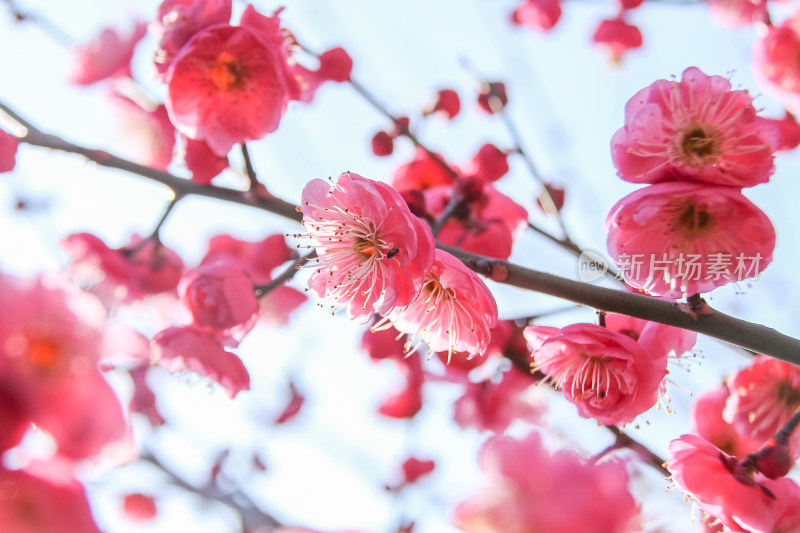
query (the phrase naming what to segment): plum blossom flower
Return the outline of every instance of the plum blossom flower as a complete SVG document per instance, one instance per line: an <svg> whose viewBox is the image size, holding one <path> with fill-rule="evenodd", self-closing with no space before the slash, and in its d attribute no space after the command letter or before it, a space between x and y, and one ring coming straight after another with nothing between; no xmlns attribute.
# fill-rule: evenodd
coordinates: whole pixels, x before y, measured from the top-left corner
<svg viewBox="0 0 800 533"><path fill-rule="evenodd" d="M187 370L214 381L224 388L232 399L241 391L250 389L250 376L242 362L236 355L225 350L213 336L190 327L171 327L157 334L152 341L153 363L162 366L172 372Z"/></svg>
<svg viewBox="0 0 800 533"><path fill-rule="evenodd" d="M418 296L408 307L395 309L386 318L397 330L413 335L407 346L417 347L422 340L429 346L429 352L446 351L450 354L461 351L467 352L470 357L483 354L487 349L491 336L490 330L497 323L497 306L492 294L480 278L456 258L444 251L435 249L435 261L424 277L424 282ZM375 325L376 330L382 325Z"/></svg>
<svg viewBox="0 0 800 533"><path fill-rule="evenodd" d="M525 397L525 393L535 382L532 376L512 367L498 378L475 382L468 382L464 394L456 402L454 408L454 420L461 428L474 427L480 430L487 430L497 433L503 433L512 422L518 419L533 423L540 421L543 411L542 406L532 402Z"/></svg>
<svg viewBox="0 0 800 533"><path fill-rule="evenodd" d="M586 463L570 452L549 453L545 448L538 433L534 432L519 440L508 437L493 437L486 442L479 455L479 464L488 477L488 485L481 493L462 503L455 509L454 520L456 527L467 533L525 533L544 531L551 533L568 533L580 531L594 531L606 533L632 533L641 530L638 508L628 489L628 475L623 463L611 461L596 464Z"/></svg>
<svg viewBox="0 0 800 533"><path fill-rule="evenodd" d="M94 521L83 487L77 481L61 473L62 465L34 464L30 469L13 471L0 468L0 522L4 531L11 533L70 531L72 533L100 533Z"/></svg>
<svg viewBox="0 0 800 533"><path fill-rule="evenodd" d="M403 475L406 483L415 483L419 478L428 474L434 470L435 466L435 462L432 460L421 460L415 457L410 457L403 462L402 467Z"/></svg>
<svg viewBox="0 0 800 533"><path fill-rule="evenodd" d="M205 27L180 48L171 62L166 75L168 90L166 105L170 117L178 130L191 139L204 140L215 154L224 157L234 144L262 138L267 134L276 130L290 100L309 102L318 86L325 80L340 81L348 80L352 62L344 50L336 48L321 55L319 70L313 71L297 64L290 56L291 35L280 27L279 10L270 17L259 14L252 6L248 6L241 17L240 26L216 24Z"/></svg>
<svg viewBox="0 0 800 533"><path fill-rule="evenodd" d="M697 435L708 441L728 455L742 458L758 450L763 440L752 439L738 431L736 426L727 421L723 417L723 411L730 394L728 386L724 384L719 387L705 391L698 396L692 405L692 424L691 429L692 433Z"/></svg>
<svg viewBox="0 0 800 533"><path fill-rule="evenodd" d="M788 151L797 148L800 144L800 126L793 114L787 111L783 119L767 119L776 126L779 141L776 149L779 151Z"/></svg>
<svg viewBox="0 0 800 533"><path fill-rule="evenodd" d="M627 284L653 295L674 298L705 292L729 283L757 277L771 261L775 242L775 232L767 216L734 188L676 181L656 184L636 191L620 200L611 210L605 222L609 254L619 266Z"/></svg>
<svg viewBox="0 0 800 533"><path fill-rule="evenodd" d="M253 281L240 266L232 263L219 261L203 265L186 273L181 280L178 290L182 304L191 316L190 325L200 330L217 334L222 338L232 337L238 343L252 328L257 319L258 309L258 300L255 294Z"/></svg>
<svg viewBox="0 0 800 533"><path fill-rule="evenodd" d="M409 212L406 204L397 192L386 184L366 179L356 174L343 173L333 185L319 179L311 181L302 192L303 223L307 232L295 236L313 239L318 257L315 271L309 282L311 289L320 296L333 300L338 307L346 307L350 318L365 323L376 312L384 317L396 307L403 308L410 304L420 291L424 278L434 260L434 239L427 225Z"/></svg>
<svg viewBox="0 0 800 533"><path fill-rule="evenodd" d="M165 0L159 6L156 19L149 26L150 32L159 39L159 47L155 56L155 63L160 75L164 75L167 69L178 52L195 34L206 27L217 24L223 24L230 21L232 10L232 0Z"/></svg>
<svg viewBox="0 0 800 533"><path fill-rule="evenodd" d="M401 389L392 392L381 401L378 411L382 415L393 418L413 418L422 407L422 386L424 382L424 375L419 358L409 357L397 359L397 363L406 382Z"/></svg>
<svg viewBox="0 0 800 533"><path fill-rule="evenodd" d="M182 275L184 266L182 261L176 253L151 239L144 240L137 236L133 236L129 245L119 249L111 249L96 236L86 233L79 233L68 236L60 244L70 258L70 273L79 283L88 288L107 304L118 299L125 301L137 300L149 295L172 291L176 288Z"/></svg>
<svg viewBox="0 0 800 533"><path fill-rule="evenodd" d="M574 324L559 330L548 327L528 326L524 332L533 348L533 369L542 372L553 385L563 393L567 400L576 405L580 416L595 419L602 424L615 425L627 424L652 407L657 402L661 383L666 374L666 354L657 358L628 336L593 324Z"/></svg>
<svg viewBox="0 0 800 533"><path fill-rule="evenodd" d="M162 104L151 109L147 109L126 97L112 92L111 97L121 126L126 134L126 141L125 152L131 153L133 160L143 165L165 171L172 160L175 141L175 129L169 119L166 109Z"/></svg>
<svg viewBox="0 0 800 533"><path fill-rule="evenodd" d="M757 39L754 46L752 70L759 84L781 101L786 108L796 114L800 113L800 65L796 59L800 54L800 17L796 16L786 20L778 26L772 25L767 26L766 32Z"/></svg>
<svg viewBox="0 0 800 533"><path fill-rule="evenodd" d="M14 311L5 314L0 324L0 413L4 423L0 431L0 443L5 447L16 445L31 423L52 434L62 456L72 458L89 457L99 452L107 443L120 439L124 434L126 427L120 403L98 369L100 340L99 327L105 317L102 307L92 296L83 293L75 294L38 282L29 288L0 278L0 308Z"/></svg>
<svg viewBox="0 0 800 533"><path fill-rule="evenodd" d="M599 45L607 50L613 63L619 63L628 51L642 46L643 42L642 34L638 27L627 23L622 17L612 19L606 19L602 20L595 31L592 39L595 44Z"/></svg>
<svg viewBox="0 0 800 533"><path fill-rule="evenodd" d="M191 139L182 135L180 136L184 142L184 162L187 168L192 174L191 181L199 184L206 185L210 184L213 178L217 176L229 166L229 161L227 155L220 156L213 152L205 141Z"/></svg>
<svg viewBox="0 0 800 533"><path fill-rule="evenodd" d="M73 50L70 81L80 85L90 85L108 78L130 75L130 64L136 44L143 38L147 31L147 25L142 22L137 22L131 34L126 38L121 37L116 30L109 28L104 29L100 34L87 44Z"/></svg>
<svg viewBox="0 0 800 533"><path fill-rule="evenodd" d="M800 407L800 370L797 366L764 356L757 356L750 365L733 376L727 381L730 392L723 415L726 421L733 424L742 434L759 442L763 442L775 435ZM800 438L795 430L791 439L800 453Z"/></svg>
<svg viewBox="0 0 800 533"><path fill-rule="evenodd" d="M621 178L636 183L655 183L667 180L690 180L737 187L747 187L766 182L774 171L773 155L777 143L773 129L767 120L758 116L750 95L745 90L732 90L728 80L719 76L708 76L695 67L690 67L683 72L681 81L659 80L635 94L628 102L625 109L625 125L614 134L611 141L612 158Z"/></svg>
<svg viewBox="0 0 800 533"><path fill-rule="evenodd" d="M670 443L669 450L671 457L666 465L676 486L681 490L691 496L698 507L707 513L715 517L729 529L736 532L759 532L772 533L775 521L774 510L775 500L770 488L770 480L751 470L704 439L694 435L686 434Z"/></svg>
<svg viewBox="0 0 800 533"><path fill-rule="evenodd" d="M536 30L545 32L551 30L559 20L562 12L559 0L526 0L512 13L512 22L529 27Z"/></svg>
<svg viewBox="0 0 800 533"><path fill-rule="evenodd" d="M18 143L18 139L2 130L0 130L0 173L5 172L10 172L14 168L16 161L16 154Z"/></svg>
<svg viewBox="0 0 800 533"><path fill-rule="evenodd" d="M428 115L440 112L450 120L452 120L459 112L461 108L460 100L457 92L451 89L438 90L436 101L429 109L423 111L423 115Z"/></svg>
<svg viewBox="0 0 800 533"><path fill-rule="evenodd" d="M716 22L733 28L751 25L754 23L767 23L769 19L767 8L767 0L709 0L708 5L711 16Z"/></svg>
<svg viewBox="0 0 800 533"><path fill-rule="evenodd" d="M123 511L126 517L133 522L140 523L145 523L154 519L157 513L157 509L155 501L152 497L141 493L132 493L126 495L123 499Z"/></svg>

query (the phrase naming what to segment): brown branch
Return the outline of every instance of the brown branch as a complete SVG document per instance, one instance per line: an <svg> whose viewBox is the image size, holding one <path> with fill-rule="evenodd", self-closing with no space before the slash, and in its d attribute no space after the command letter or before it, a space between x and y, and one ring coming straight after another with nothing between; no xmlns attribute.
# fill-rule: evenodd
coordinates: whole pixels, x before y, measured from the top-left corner
<svg viewBox="0 0 800 533"><path fill-rule="evenodd" d="M511 263L475 254L438 243L437 247L457 257L473 270L495 281L571 301L603 311L627 315L701 333L737 346L777 358L796 365L800 365L800 341L765 326L749 322L712 310L710 314L692 316L678 304L641 295L592 285L533 270Z"/></svg>
<svg viewBox="0 0 800 533"><path fill-rule="evenodd" d="M282 525L276 518L260 509L250 498L240 491L223 492L212 481L206 487L195 487L186 481L151 453L147 452L140 456L139 460L146 462L159 469L169 477L173 484L191 493L196 494L209 501L215 501L229 507L237 512L241 518L243 532L255 531L265 527L278 528Z"/></svg>
<svg viewBox="0 0 800 533"><path fill-rule="evenodd" d="M304 264L316 257L316 250L312 250L312 251L296 260L279 275L274 279L268 283L255 286L255 291L258 298L261 298L277 288L287 281L293 278L294 276Z"/></svg>
<svg viewBox="0 0 800 533"><path fill-rule="evenodd" d="M800 341L765 326L745 321L713 310L707 315L692 316L676 304L653 298L571 280L465 251L438 243L438 247L457 257L473 270L495 281L567 300L600 310L632 316L701 333L737 346L780 359L800 366ZM163 184L179 195L200 195L255 207L300 222L303 216L293 204L273 197L250 198L246 192L212 186L201 186L167 173L134 163L99 150L93 150L70 143L55 136L42 133L0 103L0 109L28 129L28 133L19 138L21 142L82 155L102 166L124 170Z"/></svg>

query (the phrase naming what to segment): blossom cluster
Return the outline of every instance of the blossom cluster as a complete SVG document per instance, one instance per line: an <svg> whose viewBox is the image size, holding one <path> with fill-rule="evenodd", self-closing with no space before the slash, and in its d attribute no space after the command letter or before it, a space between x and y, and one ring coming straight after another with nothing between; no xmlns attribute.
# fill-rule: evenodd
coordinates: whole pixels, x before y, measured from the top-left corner
<svg viewBox="0 0 800 533"><path fill-rule="evenodd" d="M301 207L306 232L295 236L311 239L316 254L309 286L319 296L333 302L332 309L346 308L349 318L365 323L376 313L385 318L373 330L391 324L398 330L412 335L410 352L417 340L426 342L430 351L467 352L471 356L483 354L490 343L490 330L497 322L497 306L489 290L476 274L449 253L436 249L432 232L424 221L412 214L403 198L390 186L348 172L339 176L334 184L315 179L304 188Z"/></svg>
<svg viewBox="0 0 800 533"><path fill-rule="evenodd" d="M800 407L800 369L793 365L759 355L745 368L733 375L720 387L706 391L696 401L693 410L692 434L684 435L671 443L668 467L678 488L687 493L704 513L708 523L719 523L728 531L768 532L796 530L800 525L800 488L795 481L784 477L800 457L800 436L796 431L788 435L781 435L781 430Z"/></svg>
<svg viewBox="0 0 800 533"><path fill-rule="evenodd" d="M749 94L742 90L732 90L728 80L718 76L708 76L693 66L685 70L680 81L659 80L635 94L626 105L624 126L615 133L611 142L612 157L620 177L629 182L651 184L628 195L613 206L606 220L609 253L620 266L634 257L652 257L660 263L655 269L622 268L625 281L633 287L653 295L673 299L705 292L739 279L734 275L726 275L728 264L721 264L722 258L755 257L759 260L742 273L755 278L770 264L775 243L775 232L767 216L742 194L741 189L766 182L774 170L773 155L778 146L777 128L773 121L758 116ZM699 256L700 260L692 269L686 268L686 258Z"/></svg>

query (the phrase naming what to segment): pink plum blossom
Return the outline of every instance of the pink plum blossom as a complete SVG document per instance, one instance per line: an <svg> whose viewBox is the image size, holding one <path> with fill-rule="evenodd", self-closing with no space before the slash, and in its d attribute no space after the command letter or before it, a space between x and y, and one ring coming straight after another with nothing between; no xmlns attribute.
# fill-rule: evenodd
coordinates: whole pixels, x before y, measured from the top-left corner
<svg viewBox="0 0 800 533"><path fill-rule="evenodd" d="M743 458L759 449L763 441L750 438L737 430L736 426L723 418L723 411L730 394L728 386L724 384L719 387L707 390L697 396L692 405L692 424L691 429L692 433L697 435L708 441L728 455L739 458Z"/></svg>
<svg viewBox="0 0 800 533"><path fill-rule="evenodd" d="M720 185L747 187L766 182L774 171L773 154L777 146L774 130L766 119L758 116L748 92L743 90L732 90L728 80L719 76L707 76L694 66L684 71L681 81L659 80L635 94L625 106L625 125L614 134L611 141L612 158L621 178L636 183L655 183L668 180L691 180Z"/></svg>
<svg viewBox="0 0 800 533"><path fill-rule="evenodd" d="M543 410L542 406L533 403L525 397L525 392L536 382L532 376L513 366L498 377L478 382L468 382L463 396L456 401L454 408L454 420L461 428L474 427L480 430L487 430L497 433L503 433L510 424L517 419L536 424L541 418Z"/></svg>
<svg viewBox="0 0 800 533"><path fill-rule="evenodd" d="M425 381L420 359L416 357L409 357L396 360L405 381L402 388L391 393L382 400L378 410L380 414L393 418L413 418L422 407L422 386Z"/></svg>
<svg viewBox="0 0 800 533"><path fill-rule="evenodd" d="M0 529L10 533L29 533L67 531L71 533L100 533L95 523L83 487L74 479L53 475L53 470L60 470L60 467L53 468L48 465L38 465L32 470L8 470L0 467Z"/></svg>
<svg viewBox="0 0 800 533"><path fill-rule="evenodd" d="M157 513L157 509L155 501L152 497L141 493L133 493L125 495L123 499L123 511L125 516L133 522L140 523L144 523L152 521L155 517Z"/></svg>
<svg viewBox="0 0 800 533"><path fill-rule="evenodd" d="M183 272L183 262L175 252L150 239L145 240L133 235L129 246L118 249L110 249L99 237L86 233L79 233L68 236L60 244L70 258L70 274L82 285L89 288L105 303L110 303L118 299L124 301L138 300L146 296L175 290Z"/></svg>
<svg viewBox="0 0 800 533"><path fill-rule="evenodd" d="M572 453L564 451L552 454L545 449L538 433L534 432L519 440L508 437L493 437L486 442L479 455L479 464L488 477L488 485L477 495L457 506L454 515L454 524L462 531L469 533L528 533L532 532L565 533L582 532L631 533L642 531L637 504L628 489L628 475L624 463L610 461L594 464L585 462Z"/></svg>
<svg viewBox="0 0 800 533"><path fill-rule="evenodd" d="M469 357L483 354L488 347L491 336L490 330L497 323L497 306L492 294L480 278L456 258L444 251L436 249L435 261L424 276L424 282L418 296L408 307L395 309L386 318L397 330L412 335L409 346L425 341L429 348L429 352L446 351L450 354L461 351L468 353Z"/></svg>
<svg viewBox="0 0 800 533"><path fill-rule="evenodd" d="M136 44L145 36L147 29L146 23L137 22L131 34L123 38L116 30L109 28L104 29L100 34L87 44L74 49L72 53L72 63L69 77L72 82L81 85L89 85L108 78L130 75L130 64Z"/></svg>
<svg viewBox="0 0 800 533"><path fill-rule="evenodd" d="M511 20L516 24L523 25L539 31L548 31L553 28L560 18L562 12L559 0L526 0L513 12Z"/></svg>
<svg viewBox="0 0 800 533"><path fill-rule="evenodd" d="M241 267L232 263L219 261L203 265L186 273L181 280L178 290L182 304L191 316L190 325L200 330L220 334L222 338L230 336L239 342L251 330L257 318L258 302L252 280Z"/></svg>
<svg viewBox="0 0 800 533"><path fill-rule="evenodd" d="M14 311L5 314L0 324L0 414L8 426L0 427L0 442L5 447L13 446L31 423L51 434L62 456L75 459L95 455L108 443L120 439L125 433L126 425L118 399L98 370L101 341L98 329L105 315L98 301L85 293L74 294L39 282L29 287L10 281L0 281L0 308Z"/></svg>
<svg viewBox="0 0 800 533"><path fill-rule="evenodd" d="M356 174L344 173L332 185L318 179L310 182L303 191L302 198L303 223L307 232L296 236L313 239L318 257L315 271L308 284L320 296L331 300L339 307L346 307L350 318L365 323L376 312L384 317L396 307L403 308L409 305L419 292L434 258L434 240L428 226L421 220L411 214L405 202L396 191L387 185L364 178Z"/></svg>
<svg viewBox="0 0 800 533"><path fill-rule="evenodd" d="M800 367L764 356L757 356L749 366L732 376L727 383L730 393L723 415L728 422L733 424L742 434L762 443L775 435L800 407ZM800 435L795 431L791 439L800 454Z"/></svg>
<svg viewBox="0 0 800 533"><path fill-rule="evenodd" d="M770 264L775 243L775 232L767 216L734 188L674 181L649 186L634 192L620 200L611 210L605 222L609 253L619 267L627 283L650 294L667 298L676 298L709 291L722 285L755 277Z"/></svg>
<svg viewBox="0 0 800 533"><path fill-rule="evenodd" d="M16 161L16 154L18 143L18 139L2 130L0 130L0 173L5 172L10 172L14 168Z"/></svg>
<svg viewBox="0 0 800 533"><path fill-rule="evenodd" d="M736 532L762 532L771 533L775 522L774 509L775 501L766 488L767 478L748 470L734 458L729 456L704 439L694 435L687 434L671 442L669 447L670 457L667 466L677 487L692 497L696 505L705 512L715 517L729 529Z"/></svg>
<svg viewBox="0 0 800 533"><path fill-rule="evenodd" d="M191 181L203 185L209 185L214 177L218 175L228 167L229 163L227 155L223 156L219 156L213 152L205 141L190 139L182 135L184 142L184 162L187 168L192 174Z"/></svg>
<svg viewBox="0 0 800 533"><path fill-rule="evenodd" d="M485 143L478 151L468 163L464 166L463 170L464 176L475 176L486 182L492 182L496 181L508 173L509 169L508 160L508 153L501 150L491 143Z"/></svg>
<svg viewBox="0 0 800 533"><path fill-rule="evenodd" d="M709 0L708 4L711 15L713 19L721 24L731 27L738 27L751 25L754 23L766 23L769 19L767 8L767 0Z"/></svg>
<svg viewBox="0 0 800 533"><path fill-rule="evenodd" d="M627 23L622 17L612 19L605 19L600 22L592 38L593 42L598 45L607 50L613 63L619 63L628 51L642 46L643 42L642 34L638 27Z"/></svg>
<svg viewBox="0 0 800 533"><path fill-rule="evenodd" d="M158 9L155 21L150 24L149 29L159 40L159 47L155 56L155 63L159 73L163 76L180 49L199 31L209 26L228 23L231 17L232 9L232 0L164 0Z"/></svg>
<svg viewBox="0 0 800 533"><path fill-rule="evenodd" d="M652 407L658 401L660 386L667 372L666 354L658 356L649 352L630 337L593 324L573 324L558 331L548 327L528 326L524 332L530 343L534 347L532 368L543 373L552 384L563 393L567 400L576 405L581 416L595 419L602 424L615 425L627 424Z"/></svg>
<svg viewBox="0 0 800 533"><path fill-rule="evenodd" d="M415 151L413 160L396 168L390 184L398 191L417 190L424 190L443 185L450 185L454 183L455 179L454 175L438 162L425 150L418 147Z"/></svg>
<svg viewBox="0 0 800 533"><path fill-rule="evenodd" d="M800 54L800 17L796 16L786 20L778 26L772 25L766 27L765 31L756 40L753 53L752 70L759 84L781 101L786 108L793 113L800 113L800 65L796 59Z"/></svg>
<svg viewBox="0 0 800 533"><path fill-rule="evenodd" d="M240 391L249 390L250 384L249 374L240 359L234 354L225 350L213 336L189 327L171 327L157 334L153 339L153 362L172 372L187 370L214 381L224 388L231 398L235 397Z"/></svg>
<svg viewBox="0 0 800 533"><path fill-rule="evenodd" d="M148 110L126 97L113 93L111 97L121 126L124 130L126 135L126 145L125 150L133 153L132 159L140 164L165 171L172 160L175 141L175 129L170 121L165 107L161 105Z"/></svg>
<svg viewBox="0 0 800 533"><path fill-rule="evenodd" d="M168 86L166 105L170 117L178 130L191 139L204 140L215 154L223 158L234 144L261 138L276 130L290 100L311 101L318 86L324 81L346 81L349 77L352 63L345 51L339 48L330 50L321 55L319 69L312 70L297 64L290 54L293 41L291 35L280 27L279 10L269 17L261 14L249 5L241 16L240 26L216 24L205 27L180 48L170 63L165 80Z"/></svg>
<svg viewBox="0 0 800 533"><path fill-rule="evenodd" d="M434 470L435 466L435 462L431 460L421 460L415 457L410 457L405 461L403 462L402 467L404 478L406 483L415 483L419 478L428 474Z"/></svg>
<svg viewBox="0 0 800 533"><path fill-rule="evenodd" d="M457 92L451 89L438 90L436 101L430 108L423 112L424 115L429 115L439 112L445 116L448 120L452 120L456 116L457 116L461 108L460 100Z"/></svg>
<svg viewBox="0 0 800 533"><path fill-rule="evenodd" d="M777 151L788 151L797 148L800 144L800 126L792 113L787 111L783 119L768 119L774 124L777 129L778 142Z"/></svg>

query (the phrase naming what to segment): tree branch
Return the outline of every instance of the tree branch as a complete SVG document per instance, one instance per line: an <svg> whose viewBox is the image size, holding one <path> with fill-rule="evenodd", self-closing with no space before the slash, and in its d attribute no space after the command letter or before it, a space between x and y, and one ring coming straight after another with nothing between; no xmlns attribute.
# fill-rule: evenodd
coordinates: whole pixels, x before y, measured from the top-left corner
<svg viewBox="0 0 800 533"><path fill-rule="evenodd" d="M649 297L587 284L472 253L438 243L438 247L457 257L473 270L495 281L564 299L600 310L628 315L693 331L800 366L800 341L765 326L748 322L710 309L708 315L690 314L677 304ZM302 221L302 215L295 205L277 198L261 196L252 199L246 192L213 186L202 186L161 171L146 167L112 155L104 151L85 148L41 132L0 103L0 108L29 131L18 140L29 144L82 155L99 165L122 170L139 175L167 186L177 195L200 195L258 208L298 222Z"/></svg>

